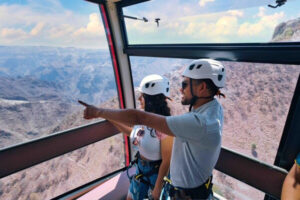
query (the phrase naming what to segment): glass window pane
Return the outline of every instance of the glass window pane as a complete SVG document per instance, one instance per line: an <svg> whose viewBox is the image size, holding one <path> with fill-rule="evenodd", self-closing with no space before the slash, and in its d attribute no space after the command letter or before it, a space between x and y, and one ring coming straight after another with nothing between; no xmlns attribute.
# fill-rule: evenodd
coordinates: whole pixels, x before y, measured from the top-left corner
<svg viewBox="0 0 300 200"><path fill-rule="evenodd" d="M221 90L227 97L219 99L224 109L224 123L222 145L237 152L259 159L270 164L274 163L275 158L285 123L300 71L300 67L296 65L268 64L238 62L222 62L225 67L226 71L227 80L225 88ZM154 73L158 73L165 76L170 79L170 85L171 97L173 101L169 102L173 114L180 114L188 111L188 106L181 106L181 93L180 91L183 68L192 61L185 59L131 57L133 78L135 88L137 88L139 83L144 76ZM136 97L137 107L139 107L139 102ZM160 66L160 70L156 69Z"/></svg>
<svg viewBox="0 0 300 200"><path fill-rule="evenodd" d="M227 97L219 99L224 109L224 123L222 145L239 153L261 160L270 164L274 163L275 158L295 88L300 71L300 67L295 65L269 64L238 62L222 62L226 70L227 80L226 87L221 90ZM170 88L172 101L169 103L173 115L181 114L189 111L187 106L181 106L181 100L180 85L182 78L181 74L183 70L192 60L164 58L155 58L131 57L132 63L132 73L137 75L133 77L136 90L141 79L145 76L152 73L159 73L169 78L171 87ZM215 172L214 177L215 191L228 199L263 199L265 194L257 190L219 172ZM137 107L139 108L139 102L136 96ZM159 65L161 70L154 69Z"/></svg>
<svg viewBox="0 0 300 200"><path fill-rule="evenodd" d="M96 143L69 153L51 160L42 163L33 167L26 169L7 177L0 179L0 199L10 200L23 199L37 200L38 199L51 199L66 192L92 181L125 166L125 156L123 140L123 134L118 134L118 135L111 137Z"/></svg>
<svg viewBox="0 0 300 200"><path fill-rule="evenodd" d="M0 114L0 149L19 143L91 122L82 119L82 113L83 107L76 103L78 99L97 105L110 108L119 106L113 69L98 5L80 0L72 1L8 1L0 2Z"/></svg>
<svg viewBox="0 0 300 200"><path fill-rule="evenodd" d="M227 87L223 90L227 98L221 101L224 108L224 117L223 146L249 156L254 157L270 164L274 163L279 144L283 131L287 116L300 72L300 67L296 65L266 64L238 62L223 62L227 71Z"/></svg>
<svg viewBox="0 0 300 200"><path fill-rule="evenodd" d="M270 4L274 5L276 0L263 0L259 1L245 0L241 1L237 0L229 0L225 1L219 0L189 0L185 1L177 0L170 0L160 1L156 0L138 4L124 8L124 15L129 16L125 18L126 27L129 44L155 44L178 43L243 43L266 42L291 42L300 41L300 30L298 25L300 22L299 16L300 4L298 0L290 0L280 7L275 9L267 6ZM129 17L137 17L136 20Z"/></svg>

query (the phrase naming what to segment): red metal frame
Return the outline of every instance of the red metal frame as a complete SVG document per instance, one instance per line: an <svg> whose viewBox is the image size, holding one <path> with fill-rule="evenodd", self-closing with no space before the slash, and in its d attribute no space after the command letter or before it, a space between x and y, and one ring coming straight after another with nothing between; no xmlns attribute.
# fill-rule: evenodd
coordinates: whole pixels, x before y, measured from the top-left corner
<svg viewBox="0 0 300 200"><path fill-rule="evenodd" d="M100 10L102 17L103 22L106 34L109 47L112 59L115 76L118 90L118 94L120 102L120 106L123 110L125 107L125 102L124 104L123 94L120 76L119 70L119 66L117 61L115 47L113 40L109 23L107 17L107 13L104 5L102 3L100 6ZM130 162L129 151L129 147L128 138L125 134L124 136L125 146L125 151L126 155L125 160L126 158L126 166L128 166Z"/></svg>

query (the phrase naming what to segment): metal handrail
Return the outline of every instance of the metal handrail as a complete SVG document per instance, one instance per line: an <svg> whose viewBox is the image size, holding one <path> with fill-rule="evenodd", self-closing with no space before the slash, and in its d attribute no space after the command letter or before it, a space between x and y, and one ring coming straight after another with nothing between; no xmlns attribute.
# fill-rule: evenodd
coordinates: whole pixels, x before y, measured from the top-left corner
<svg viewBox="0 0 300 200"><path fill-rule="evenodd" d="M286 170L281 168L247 156L228 149L223 147L220 154L217 164L215 168L220 171L249 185L265 193L278 199L280 199L282 184L286 176L287 172Z"/></svg>
<svg viewBox="0 0 300 200"><path fill-rule="evenodd" d="M107 138L112 136L118 134L119 132L112 124L107 121L102 120L98 122L63 131L51 135L27 142L6 148L0 150L0 158L1 162L0 167L0 178L4 177L40 163L72 151Z"/></svg>

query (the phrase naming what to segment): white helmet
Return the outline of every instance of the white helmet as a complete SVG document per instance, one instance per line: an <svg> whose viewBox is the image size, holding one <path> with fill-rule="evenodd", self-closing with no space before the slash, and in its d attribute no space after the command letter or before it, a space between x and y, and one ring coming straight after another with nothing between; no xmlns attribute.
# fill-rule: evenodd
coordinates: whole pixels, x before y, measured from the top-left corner
<svg viewBox="0 0 300 200"><path fill-rule="evenodd" d="M146 94L151 95L163 94L167 97L171 96L170 95L169 80L166 78L156 74L152 74L145 77L143 79L140 84L139 91Z"/></svg>
<svg viewBox="0 0 300 200"><path fill-rule="evenodd" d="M225 85L226 74L225 73L225 69L221 62L215 60L209 59L199 59L194 61L188 66L186 68L182 75L193 79L211 79L216 86L222 89Z"/></svg>

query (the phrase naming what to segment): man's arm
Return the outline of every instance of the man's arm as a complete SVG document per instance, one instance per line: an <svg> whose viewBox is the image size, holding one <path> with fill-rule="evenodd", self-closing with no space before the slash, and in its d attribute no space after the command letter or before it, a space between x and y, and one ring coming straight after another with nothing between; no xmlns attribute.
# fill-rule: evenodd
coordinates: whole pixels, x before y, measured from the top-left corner
<svg viewBox="0 0 300 200"><path fill-rule="evenodd" d="M94 106L81 101L77 101L82 105L85 106L84 114L84 118L86 119L90 119L97 118L99 117L118 122L128 125L132 126L135 125L144 125L153 128L158 131L171 136L175 136L169 128L166 121L166 117L161 115L153 114L155 113L146 112L134 109L110 109L98 108Z"/></svg>

